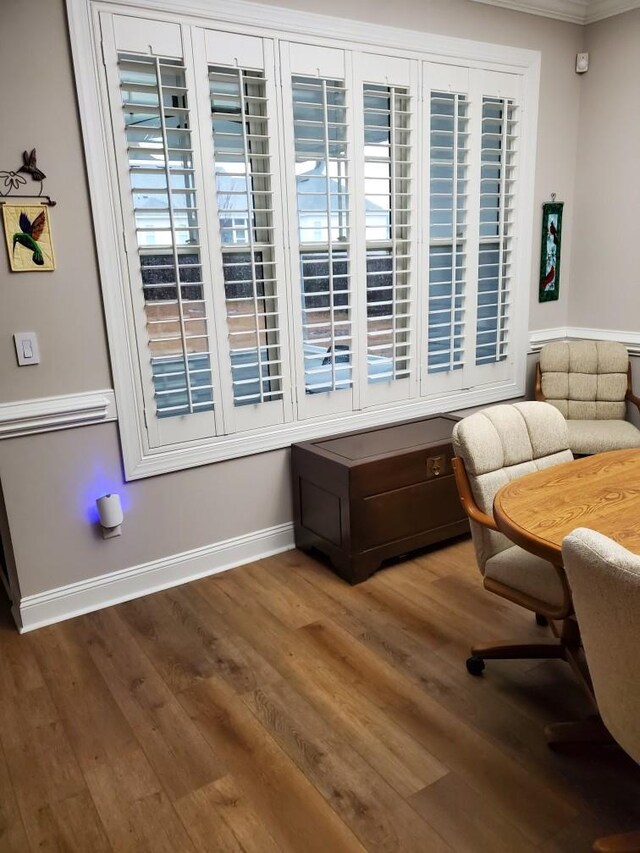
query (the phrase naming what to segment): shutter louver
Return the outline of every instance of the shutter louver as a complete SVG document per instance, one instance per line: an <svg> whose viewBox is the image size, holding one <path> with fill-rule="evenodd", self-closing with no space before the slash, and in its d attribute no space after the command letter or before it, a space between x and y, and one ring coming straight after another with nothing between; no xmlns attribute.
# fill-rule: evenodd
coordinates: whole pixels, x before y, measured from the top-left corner
<svg viewBox="0 0 640 853"><path fill-rule="evenodd" d="M234 405L239 406L282 399L282 369L280 315L274 240L272 176L265 76L263 72L216 66L209 68L209 82L214 152L216 188Z"/></svg>
<svg viewBox="0 0 640 853"><path fill-rule="evenodd" d="M395 380L409 377L411 364L410 339L411 313L411 257L410 244L411 228L410 155L411 150L410 97L406 87L365 84L363 88L364 114L364 184L367 302L367 374L369 383Z"/></svg>
<svg viewBox="0 0 640 853"><path fill-rule="evenodd" d="M120 89L127 145L129 175L144 301L149 351L157 416L163 418L212 410L214 405L207 313L203 290L200 232L185 70L180 61L130 54L120 54L118 60Z"/></svg>
<svg viewBox="0 0 640 853"><path fill-rule="evenodd" d="M443 373L462 368L464 363L466 292L468 177L468 111L469 103L466 95L449 93L432 92L430 102L430 239L429 262L427 369L429 374Z"/></svg>
<svg viewBox="0 0 640 853"><path fill-rule="evenodd" d="M482 133L481 156L479 245L477 312L476 365L502 362L507 358L509 341L509 317L511 297L511 282L516 156L516 107L512 99L484 97L482 105Z"/></svg>

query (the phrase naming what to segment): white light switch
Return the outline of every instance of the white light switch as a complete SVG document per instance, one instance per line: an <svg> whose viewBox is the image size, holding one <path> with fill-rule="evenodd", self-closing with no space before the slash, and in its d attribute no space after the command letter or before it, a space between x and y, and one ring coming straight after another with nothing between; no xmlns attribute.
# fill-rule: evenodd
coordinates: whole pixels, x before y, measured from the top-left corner
<svg viewBox="0 0 640 853"><path fill-rule="evenodd" d="M14 340L17 357L18 365L21 366L31 365L40 363L40 356L37 336L35 332L14 333Z"/></svg>

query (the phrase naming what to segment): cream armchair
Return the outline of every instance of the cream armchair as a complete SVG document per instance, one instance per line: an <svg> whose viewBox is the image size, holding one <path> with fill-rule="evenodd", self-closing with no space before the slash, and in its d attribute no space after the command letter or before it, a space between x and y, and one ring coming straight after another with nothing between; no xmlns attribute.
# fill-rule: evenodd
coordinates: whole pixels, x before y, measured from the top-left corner
<svg viewBox="0 0 640 853"><path fill-rule="evenodd" d="M570 585L585 652L601 717L613 737L631 757L640 763L640 659L638 655L638 639L640 635L640 558L601 534L580 527L564 539L562 550L563 560ZM599 839L592 848L600 853L640 853L640 831L631 834Z"/></svg>
<svg viewBox="0 0 640 853"><path fill-rule="evenodd" d="M629 360L626 348L621 343L596 341L552 342L541 349L536 379L536 400L547 401L557 408L566 419L569 433L569 446L574 454L587 455L604 451L640 447L640 430L626 420L627 401L640 408L640 399L632 393Z"/></svg>
<svg viewBox="0 0 640 853"><path fill-rule="evenodd" d="M566 422L557 409L546 403L530 401L511 405L499 405L468 416L456 424L453 431L454 469L461 501L469 517L478 566L483 576L485 588L544 617L556 620L566 619L572 612L571 599L563 570L515 545L498 531L493 516L493 503L496 492L504 484L525 474L572 460ZM473 647L466 667L471 674L478 675L484 670L484 659L551 658L565 658L565 648L561 641L556 643L479 646Z"/></svg>

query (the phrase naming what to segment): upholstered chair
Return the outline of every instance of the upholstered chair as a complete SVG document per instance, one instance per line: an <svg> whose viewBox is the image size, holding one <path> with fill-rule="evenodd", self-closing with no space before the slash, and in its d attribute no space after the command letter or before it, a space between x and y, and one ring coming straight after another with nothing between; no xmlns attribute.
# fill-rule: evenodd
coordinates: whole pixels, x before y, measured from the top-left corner
<svg viewBox="0 0 640 853"><path fill-rule="evenodd" d="M599 711L603 721L613 737L632 758L640 763L640 658L638 654L638 639L640 635L640 558L608 538L594 531L578 528L565 538L562 548L563 560L573 596L573 600ZM599 839L593 849L602 853L640 853L640 832Z"/></svg>
<svg viewBox="0 0 640 853"><path fill-rule="evenodd" d="M453 431L454 469L461 501L469 517L476 558L486 589L535 613L543 625L546 619L564 620L572 613L572 605L564 573L561 569L515 545L498 531L493 516L493 503L496 492L504 484L528 473L572 460L566 422L557 409L546 403L532 401L509 405L498 405L468 416L456 424ZM565 658L563 642L554 643L480 646L473 647L466 666L471 674L478 675L484 670L484 659L517 658Z"/></svg>
<svg viewBox="0 0 640 853"><path fill-rule="evenodd" d="M552 342L541 349L536 379L536 399L549 402L556 407L567 420L569 435L569 446L574 454L587 455L604 451L640 447L640 430L626 420L627 401L633 403L640 409L640 399L632 393L628 352L622 344L614 342L593 341Z"/></svg>

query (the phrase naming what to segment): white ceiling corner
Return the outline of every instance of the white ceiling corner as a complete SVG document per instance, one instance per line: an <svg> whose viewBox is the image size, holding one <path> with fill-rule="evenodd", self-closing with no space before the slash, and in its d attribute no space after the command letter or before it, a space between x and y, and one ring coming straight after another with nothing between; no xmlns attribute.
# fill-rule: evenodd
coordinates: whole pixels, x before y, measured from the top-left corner
<svg viewBox="0 0 640 853"><path fill-rule="evenodd" d="M523 12L553 18L559 20L585 25L640 7L640 0L473 0L473 1Z"/></svg>

